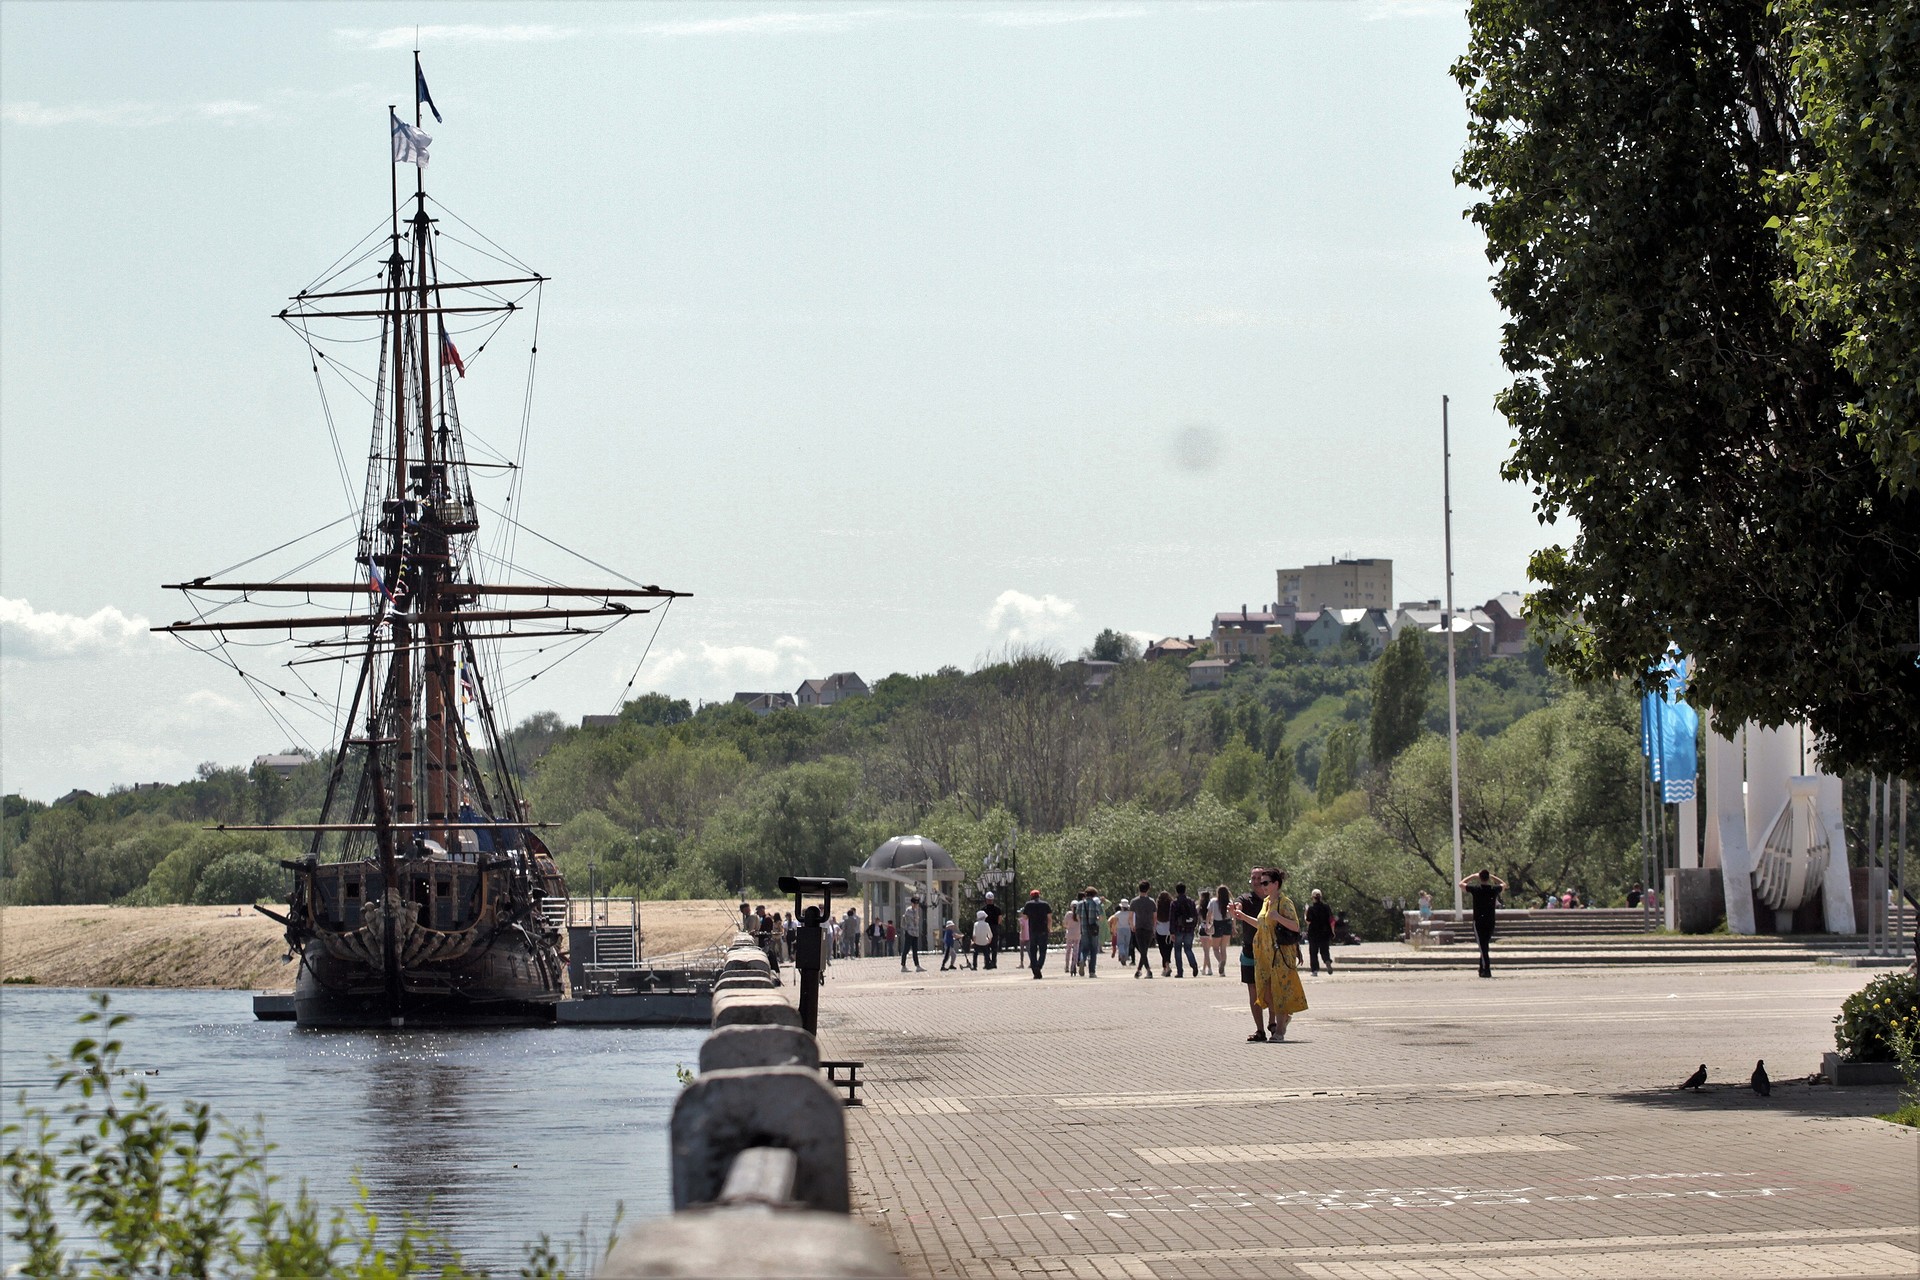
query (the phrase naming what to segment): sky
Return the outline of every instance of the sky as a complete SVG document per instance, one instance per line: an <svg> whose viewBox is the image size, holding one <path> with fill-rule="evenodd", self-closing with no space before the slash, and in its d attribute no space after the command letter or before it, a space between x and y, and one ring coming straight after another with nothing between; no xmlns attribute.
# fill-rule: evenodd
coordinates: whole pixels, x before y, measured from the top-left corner
<svg viewBox="0 0 1920 1280"><path fill-rule="evenodd" d="M1525 489L1499 477L1510 436L1492 401L1505 380L1483 246L1452 178L1466 116L1448 68L1466 44L1463 5L1430 3L952 3L91 5L0 4L0 788L34 797L191 776L197 765L330 741L325 720L272 717L232 671L147 629L184 613L164 584L219 571L349 513L326 417L301 345L272 314L388 214L388 102L408 107L415 28L437 106L427 187L448 209L551 279L543 292L521 519L544 535L630 577L693 592L663 617L630 621L510 698L506 715L609 713L629 687L712 701L839 671L922 673L1034 644L1071 657L1107 626L1145 636L1203 633L1214 612L1272 600L1275 569L1346 556L1391 557L1398 599L1443 593L1441 396L1451 397L1456 601L1526 588L1526 557L1546 540ZM531 331L518 320L461 382L462 421L482 441L511 442L520 424ZM370 410L336 394L328 402L350 468L362 467ZM527 567L573 582L606 582L599 572L523 538Z"/></svg>

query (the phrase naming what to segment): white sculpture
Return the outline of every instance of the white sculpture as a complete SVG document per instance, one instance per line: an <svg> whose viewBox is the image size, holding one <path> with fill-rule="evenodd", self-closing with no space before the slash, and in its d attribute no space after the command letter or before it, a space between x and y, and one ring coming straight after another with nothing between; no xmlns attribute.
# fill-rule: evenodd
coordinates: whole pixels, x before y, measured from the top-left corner
<svg viewBox="0 0 1920 1280"><path fill-rule="evenodd" d="M1705 724L1708 821L1705 866L1721 868L1729 931L1740 934L1757 933L1756 905L1788 917L1818 890L1822 894L1824 925L1829 933L1855 933L1854 911L1841 809L1841 779L1811 771L1809 732L1800 724L1771 729L1741 724L1725 735L1709 716Z"/></svg>

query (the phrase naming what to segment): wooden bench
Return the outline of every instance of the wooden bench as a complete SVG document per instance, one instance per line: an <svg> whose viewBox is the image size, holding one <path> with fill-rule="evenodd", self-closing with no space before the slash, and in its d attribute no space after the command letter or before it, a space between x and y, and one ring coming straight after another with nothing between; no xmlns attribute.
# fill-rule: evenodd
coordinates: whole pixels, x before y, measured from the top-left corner
<svg viewBox="0 0 1920 1280"><path fill-rule="evenodd" d="M822 1060L819 1067L827 1073L828 1083L846 1091L846 1106L853 1107L864 1105L857 1093L861 1084L859 1073L865 1062L845 1060Z"/></svg>

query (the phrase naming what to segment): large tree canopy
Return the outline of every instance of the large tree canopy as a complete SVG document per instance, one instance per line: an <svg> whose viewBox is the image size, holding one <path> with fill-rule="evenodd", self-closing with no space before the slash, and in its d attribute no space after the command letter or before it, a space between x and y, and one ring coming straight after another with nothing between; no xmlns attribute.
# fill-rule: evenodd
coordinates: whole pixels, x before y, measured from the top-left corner
<svg viewBox="0 0 1920 1280"><path fill-rule="evenodd" d="M1792 47L1792 75L1809 149L1807 166L1781 180L1787 209L1779 224L1795 267L1786 292L1808 321L1833 328L1838 362L1856 381L1858 399L1844 406L1847 429L1865 442L1893 487L1920 489L1920 5L1910 0L1777 0Z"/></svg>
<svg viewBox="0 0 1920 1280"><path fill-rule="evenodd" d="M1506 474L1531 485L1543 523L1570 518L1578 532L1532 558L1534 616L1552 630L1551 656L1580 678L1643 674L1670 643L1699 659L1690 697L1727 720L1808 721L1824 738L1827 762L1920 776L1920 674L1912 651L1920 596L1920 491L1895 487L1847 416L1862 394L1836 354L1840 334L1792 307L1793 259L1772 222L1787 198L1777 178L1814 164L1782 23L1762 0L1474 0L1470 48L1454 70L1469 99L1470 138L1456 177L1481 195L1469 214L1487 234L1495 296L1508 314L1501 354L1515 379L1497 401L1516 435Z"/></svg>

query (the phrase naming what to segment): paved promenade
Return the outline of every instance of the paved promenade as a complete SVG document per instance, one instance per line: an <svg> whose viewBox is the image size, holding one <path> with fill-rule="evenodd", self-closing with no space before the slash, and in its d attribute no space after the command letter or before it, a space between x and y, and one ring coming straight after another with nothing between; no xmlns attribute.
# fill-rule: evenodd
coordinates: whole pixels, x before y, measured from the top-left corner
<svg viewBox="0 0 1920 1280"><path fill-rule="evenodd" d="M1006 955L998 972L901 974L894 959L835 963L821 998L822 1055L865 1060L868 1107L849 1111L857 1213L891 1238L910 1274L939 1276L1298 1277L1333 1280L1437 1276L1478 1277L1913 1277L1920 1273L1920 1133L1870 1118L1895 1106L1894 1090L1809 1086L1840 1000L1875 975L1855 970L1772 966L1516 972L1486 981L1458 973L1356 973L1306 980L1310 1005L1285 1044L1246 1044L1252 1025L1238 978L1135 979L1116 964L1093 981L1063 975L1057 950L1041 982ZM1776 1081L1771 1099L1757 1098L1745 1082L1760 1057ZM1704 1059L1712 1081L1699 1096L1672 1088Z"/></svg>

